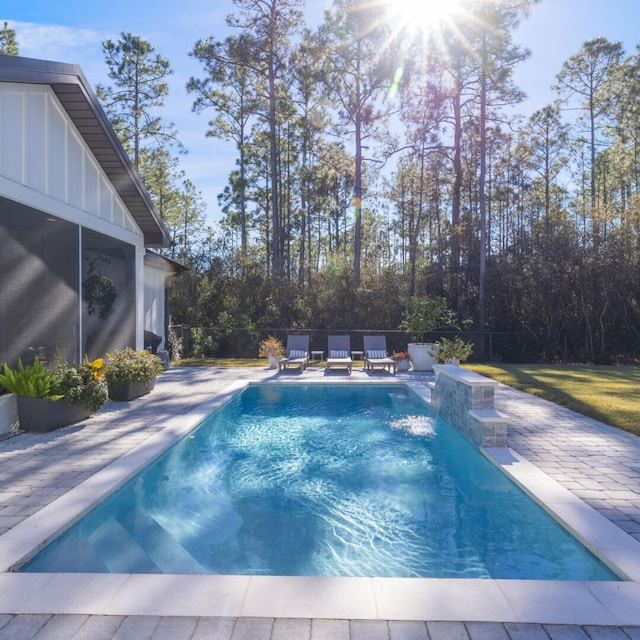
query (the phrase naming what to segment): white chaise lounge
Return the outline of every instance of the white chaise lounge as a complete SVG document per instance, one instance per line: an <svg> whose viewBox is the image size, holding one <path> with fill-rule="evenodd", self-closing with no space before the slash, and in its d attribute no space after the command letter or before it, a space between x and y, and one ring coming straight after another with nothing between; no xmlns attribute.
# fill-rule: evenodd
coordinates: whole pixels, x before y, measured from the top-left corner
<svg viewBox="0 0 640 640"><path fill-rule="evenodd" d="M350 336L328 336L328 355L326 369L329 370L333 368L346 368L351 375L353 362L351 357L350 344Z"/></svg>
<svg viewBox="0 0 640 640"><path fill-rule="evenodd" d="M278 367L279 371L288 367L299 367L301 372L307 368L309 360L309 335L291 335L287 337L287 353L286 357L279 360Z"/></svg>
<svg viewBox="0 0 640 640"><path fill-rule="evenodd" d="M364 363L365 369L374 371L377 368L385 369L391 373L392 368L394 376L396 372L396 361L388 356L385 336L372 336L364 336Z"/></svg>

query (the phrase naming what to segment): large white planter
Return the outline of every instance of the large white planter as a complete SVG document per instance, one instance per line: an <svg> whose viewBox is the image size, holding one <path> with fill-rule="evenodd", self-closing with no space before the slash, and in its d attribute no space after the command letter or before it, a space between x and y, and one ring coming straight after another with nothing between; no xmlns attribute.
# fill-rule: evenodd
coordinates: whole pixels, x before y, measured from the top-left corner
<svg viewBox="0 0 640 640"><path fill-rule="evenodd" d="M17 402L14 394L5 394L0 397L0 435L7 433L13 429L18 427L18 421Z"/></svg>
<svg viewBox="0 0 640 640"><path fill-rule="evenodd" d="M433 371L433 366L437 360L439 347L438 343L408 343L408 350L412 367L414 371Z"/></svg>

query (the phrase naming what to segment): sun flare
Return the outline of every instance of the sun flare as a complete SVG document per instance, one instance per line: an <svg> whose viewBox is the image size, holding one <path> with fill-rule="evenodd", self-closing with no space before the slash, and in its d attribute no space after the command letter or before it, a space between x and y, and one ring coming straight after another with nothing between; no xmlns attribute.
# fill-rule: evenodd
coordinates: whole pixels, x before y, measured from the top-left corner
<svg viewBox="0 0 640 640"><path fill-rule="evenodd" d="M389 8L392 19L413 30L421 30L426 32L439 30L443 26L452 22L458 14L462 12L462 0L389 0Z"/></svg>

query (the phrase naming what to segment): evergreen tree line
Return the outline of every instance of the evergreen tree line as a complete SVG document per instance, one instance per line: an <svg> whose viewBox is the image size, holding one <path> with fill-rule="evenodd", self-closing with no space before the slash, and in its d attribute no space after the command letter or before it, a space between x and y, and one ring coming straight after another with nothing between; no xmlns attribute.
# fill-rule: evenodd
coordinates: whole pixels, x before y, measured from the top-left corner
<svg viewBox="0 0 640 640"><path fill-rule="evenodd" d="M386 5L356 0L337 0L320 25L306 26L297 0L235 0L226 38L206 37L195 43L190 55L200 62L203 74L187 82L194 110L210 116L205 135L233 143L237 158L219 202L220 227L207 227L203 200L179 167L178 133L160 118L170 66L148 43L129 34L103 45L113 87L98 87L98 95L141 174L175 242L165 253L190 267L172 286L171 306L174 323L213 328L218 339L233 328L244 329L395 330L410 297L442 295L460 316L471 318L476 338L486 332L529 335L526 348L521 340L504 343L504 359L570 359L606 362L637 357L640 325L639 208L640 50L628 55L620 43L598 38L585 42L552 79L555 100L526 118L517 109L524 96L513 80L513 71L530 55L513 41L515 31L536 0L469 0L436 30L414 30Z"/></svg>

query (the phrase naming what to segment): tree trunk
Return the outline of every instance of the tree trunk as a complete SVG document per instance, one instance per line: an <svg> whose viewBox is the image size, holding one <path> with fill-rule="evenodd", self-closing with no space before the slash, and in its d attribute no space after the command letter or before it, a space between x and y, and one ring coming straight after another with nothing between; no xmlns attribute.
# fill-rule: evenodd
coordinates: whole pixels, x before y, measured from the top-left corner
<svg viewBox="0 0 640 640"><path fill-rule="evenodd" d="M479 190L479 218L480 234L479 261L478 322L480 330L484 330L486 321L485 277L486 271L487 240L486 217L486 196L485 192L487 155L486 124L487 80L487 38L486 33L483 38L482 57L482 62L480 94L480 145Z"/></svg>
<svg viewBox="0 0 640 640"><path fill-rule="evenodd" d="M356 95L355 128L355 175L354 198L354 213L355 217L354 232L354 288L359 287L361 264L361 246L362 224L361 216L362 210L362 141L361 98L360 75L360 42L358 38L357 42Z"/></svg>
<svg viewBox="0 0 640 640"><path fill-rule="evenodd" d="M277 148L277 119L276 96L274 61L270 59L268 76L269 94L269 127L271 198L272 222L272 239L271 244L273 276L278 283L282 280L281 224L280 215L279 182Z"/></svg>
<svg viewBox="0 0 640 640"><path fill-rule="evenodd" d="M453 99L454 132L453 151L453 169L454 173L452 191L451 238L451 270L453 278L452 289L454 299L457 303L458 291L457 281L460 262L460 219L462 184L462 172L461 145L462 141L461 86L458 78Z"/></svg>

